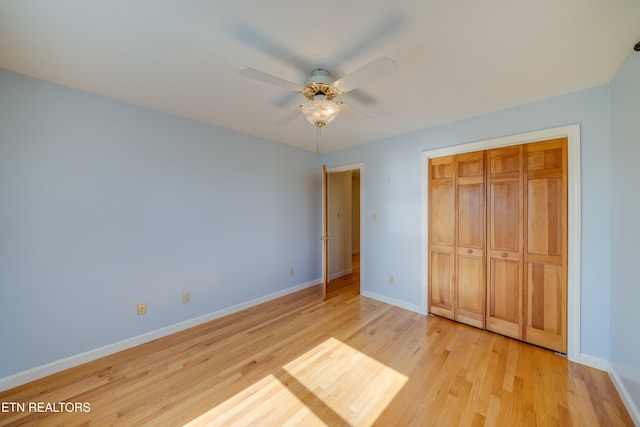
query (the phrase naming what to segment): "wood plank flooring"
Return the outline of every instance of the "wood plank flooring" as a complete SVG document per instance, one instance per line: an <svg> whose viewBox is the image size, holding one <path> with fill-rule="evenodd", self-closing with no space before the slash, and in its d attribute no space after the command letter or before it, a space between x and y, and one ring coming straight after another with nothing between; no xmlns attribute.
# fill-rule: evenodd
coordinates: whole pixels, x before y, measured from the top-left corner
<svg viewBox="0 0 640 427"><path fill-rule="evenodd" d="M628 426L634 425L606 373L570 362L555 353L494 334L436 317L427 317L360 296L357 257L353 274L331 282L327 301L322 301L322 289L317 286L1 393L0 402L88 402L91 412L0 412L0 426L47 425L78 426L126 425L191 426L209 425L450 426Z"/></svg>

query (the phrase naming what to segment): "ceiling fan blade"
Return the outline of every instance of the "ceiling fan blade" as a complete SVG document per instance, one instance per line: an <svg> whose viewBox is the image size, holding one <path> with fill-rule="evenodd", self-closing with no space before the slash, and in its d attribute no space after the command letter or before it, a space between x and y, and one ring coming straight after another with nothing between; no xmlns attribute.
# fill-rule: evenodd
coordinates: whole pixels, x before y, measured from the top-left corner
<svg viewBox="0 0 640 427"><path fill-rule="evenodd" d="M272 40L265 34L255 29L245 25L239 25L232 29L232 34L240 41L250 46L292 65L301 71L306 73L313 69L314 64L311 63L286 47Z"/></svg>
<svg viewBox="0 0 640 427"><path fill-rule="evenodd" d="M374 96L369 94L362 90L358 89L353 89L346 95L351 99L357 100L359 104L371 105L377 103L378 101Z"/></svg>
<svg viewBox="0 0 640 427"><path fill-rule="evenodd" d="M349 104L342 102L341 108L341 112L343 112L347 117L355 119L361 119L365 118L370 120L374 120L374 118L368 114L357 108L356 108Z"/></svg>
<svg viewBox="0 0 640 427"><path fill-rule="evenodd" d="M284 108L295 102L297 99L299 102L299 96L297 93L291 92L284 92L282 95L277 97L271 104L279 108Z"/></svg>
<svg viewBox="0 0 640 427"><path fill-rule="evenodd" d="M390 13L386 13L375 23L365 28L360 29L357 33L362 36L351 43L344 43L336 57L335 62L340 63L346 62L371 52L396 38L406 27L406 19L401 15Z"/></svg>
<svg viewBox="0 0 640 427"><path fill-rule="evenodd" d="M291 82L261 71L251 68L244 68L240 70L239 69L238 74L256 80L271 84L287 89L298 92L303 89L301 85Z"/></svg>
<svg viewBox="0 0 640 427"><path fill-rule="evenodd" d="M382 57L377 60L370 63L334 82L334 86L340 91L344 93L348 92L365 84L380 78L391 74L397 71L397 67L394 61L387 57Z"/></svg>
<svg viewBox="0 0 640 427"><path fill-rule="evenodd" d="M302 112L301 114L300 105L293 110L277 122L278 125L283 126L287 125L294 121L295 120L300 117L302 117Z"/></svg>

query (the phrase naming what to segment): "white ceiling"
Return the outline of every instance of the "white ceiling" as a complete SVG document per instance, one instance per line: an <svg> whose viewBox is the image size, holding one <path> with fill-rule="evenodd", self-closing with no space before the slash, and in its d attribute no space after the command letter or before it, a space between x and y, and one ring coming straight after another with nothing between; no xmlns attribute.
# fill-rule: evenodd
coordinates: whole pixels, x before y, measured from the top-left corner
<svg viewBox="0 0 640 427"><path fill-rule="evenodd" d="M53 82L279 142L315 150L317 130L301 117L285 127L277 123L305 100L301 95L236 74L242 67L252 67L300 84L314 68L326 68L336 79L384 55L393 59L400 70L393 75L365 85L360 91L340 96L343 101L375 118L342 114L321 131L320 150L325 152L607 83L640 39L640 0L327 0L321 1L295 0L0 0L0 67Z"/></svg>

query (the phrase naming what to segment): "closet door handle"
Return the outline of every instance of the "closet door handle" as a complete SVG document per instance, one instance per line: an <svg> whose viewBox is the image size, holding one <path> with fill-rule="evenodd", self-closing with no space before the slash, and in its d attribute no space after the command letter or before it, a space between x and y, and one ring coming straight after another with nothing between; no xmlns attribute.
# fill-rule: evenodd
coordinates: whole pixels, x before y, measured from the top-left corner
<svg viewBox="0 0 640 427"><path fill-rule="evenodd" d="M508 254L505 252L504 252L500 255L504 258L508 257Z"/></svg>
<svg viewBox="0 0 640 427"><path fill-rule="evenodd" d="M468 254L472 254L473 252L473 250L472 249L468 249L467 252Z"/></svg>

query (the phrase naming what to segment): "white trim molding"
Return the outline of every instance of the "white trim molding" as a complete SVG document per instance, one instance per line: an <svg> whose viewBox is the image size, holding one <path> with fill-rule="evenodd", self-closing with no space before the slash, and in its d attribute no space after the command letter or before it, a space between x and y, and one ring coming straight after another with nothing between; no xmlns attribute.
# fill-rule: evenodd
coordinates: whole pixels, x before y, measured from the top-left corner
<svg viewBox="0 0 640 427"><path fill-rule="evenodd" d="M580 364L587 366L603 371L609 371L610 365L608 360L582 353L579 358Z"/></svg>
<svg viewBox="0 0 640 427"><path fill-rule="evenodd" d="M333 280L353 273L352 267L339 272L335 272L335 273L329 275L329 280Z"/></svg>
<svg viewBox="0 0 640 427"><path fill-rule="evenodd" d="M327 166L327 173L336 173L356 170L360 171L360 234L360 264L361 266L365 265L365 212L364 208L365 204L365 166L363 162L337 166ZM360 268L360 288L361 292L366 289L365 272L365 268Z"/></svg>
<svg viewBox="0 0 640 427"><path fill-rule="evenodd" d="M365 290L361 292L361 296L375 300L397 307L410 311L423 315L427 315L426 310L425 312L421 306L415 304L411 304L404 301L393 298L377 293Z"/></svg>
<svg viewBox="0 0 640 427"><path fill-rule="evenodd" d="M213 312L140 335L79 354L75 355L0 379L0 392L13 388L44 377L133 347L173 334L246 309L319 284L323 281L319 278L314 280L287 288L282 290Z"/></svg>
<svg viewBox="0 0 640 427"><path fill-rule="evenodd" d="M624 405L636 426L640 426L640 408L637 407L622 379L621 374L614 364L604 359L591 356L585 354L581 354L579 363L597 369L607 372Z"/></svg>
<svg viewBox="0 0 640 427"><path fill-rule="evenodd" d="M473 142L426 151L422 153L422 285L421 303L424 311L427 312L428 279L428 189L428 162L432 158L522 144L558 138L567 137L568 151L568 267L567 348L568 359L575 362L581 363L580 342L580 289L581 281L580 277L581 265L581 198L580 151L580 124L573 124L565 126Z"/></svg>
<svg viewBox="0 0 640 427"><path fill-rule="evenodd" d="M613 364L609 363L608 366L608 370L609 376L626 408L628 411L633 421L636 426L640 426L640 409L635 404L628 390L618 372Z"/></svg>

